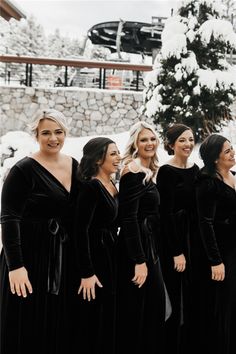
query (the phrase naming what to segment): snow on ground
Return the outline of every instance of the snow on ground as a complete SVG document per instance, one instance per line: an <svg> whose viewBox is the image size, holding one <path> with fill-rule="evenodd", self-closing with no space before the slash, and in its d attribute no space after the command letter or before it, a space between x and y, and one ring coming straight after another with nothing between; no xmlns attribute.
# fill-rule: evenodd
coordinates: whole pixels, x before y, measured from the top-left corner
<svg viewBox="0 0 236 354"><path fill-rule="evenodd" d="M3 165L0 169L0 178L2 179L8 169L20 159L30 154L38 149L38 145L35 139L25 132L19 131L8 132L8 133L1 137L0 146L0 156L3 162ZM82 150L87 141L96 136L76 137L72 137L68 136L65 141L65 143L62 151L67 154L72 156L80 162L82 155ZM120 151L121 155L123 154L125 145L128 140L129 134L128 132L118 133L120 134L110 135L106 135L110 138L116 143ZM163 148L163 144L161 142L158 148L158 153L159 161L160 165L166 162L170 158L167 153ZM201 162L198 156L198 148L196 147L192 154L191 159L200 165ZM10 149L16 150L13 157L3 159L5 154L5 157L10 154Z"/></svg>
<svg viewBox="0 0 236 354"><path fill-rule="evenodd" d="M6 134L0 138L0 158L2 161L2 166L0 166L0 195L1 191L2 181L5 174L17 161L24 157L29 155L38 149L38 145L35 139L25 132L19 131L13 131ZM80 161L83 147L87 142L87 141L96 136L76 137L72 137L68 136L65 141L65 143L62 151ZM123 132L123 133L112 135L106 135L114 141L115 141L120 151L121 155L123 154L125 146L129 136L129 132ZM228 138L232 143L236 150L236 122L231 122L223 129L221 134ZM161 140L158 149L159 166L168 161L170 157L164 149ZM190 159L200 167L202 167L202 161L199 156L198 151L199 146L196 145L191 155ZM3 158L9 155L11 151L9 148L16 150L14 153L14 157L8 158ZM0 250L1 248L1 239L0 241Z"/></svg>

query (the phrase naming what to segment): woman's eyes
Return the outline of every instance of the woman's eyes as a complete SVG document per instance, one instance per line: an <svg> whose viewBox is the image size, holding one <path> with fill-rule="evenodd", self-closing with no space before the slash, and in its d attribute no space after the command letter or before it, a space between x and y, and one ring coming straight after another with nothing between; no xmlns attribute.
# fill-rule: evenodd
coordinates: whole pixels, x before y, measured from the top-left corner
<svg viewBox="0 0 236 354"><path fill-rule="evenodd" d="M55 131L54 134L58 135L63 134L63 131L61 130L57 130L59 131ZM49 135L52 133L49 131L45 131L40 134L44 135Z"/></svg>
<svg viewBox="0 0 236 354"><path fill-rule="evenodd" d="M149 139L140 139L140 142L148 142ZM156 138L151 138L150 140L153 142L157 141L156 140Z"/></svg>
<svg viewBox="0 0 236 354"><path fill-rule="evenodd" d="M194 139L191 139L187 140L179 140L180 143L183 143L187 141L190 142L194 142Z"/></svg>

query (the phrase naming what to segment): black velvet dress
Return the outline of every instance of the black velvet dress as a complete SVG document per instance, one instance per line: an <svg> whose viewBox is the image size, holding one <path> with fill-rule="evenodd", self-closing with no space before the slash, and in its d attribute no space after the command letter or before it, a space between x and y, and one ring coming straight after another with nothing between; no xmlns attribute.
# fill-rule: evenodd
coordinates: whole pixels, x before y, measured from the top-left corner
<svg viewBox="0 0 236 354"><path fill-rule="evenodd" d="M118 239L118 249L117 256L118 272L117 295L117 354L129 353L142 354L159 354L163 353L163 329L165 320L166 308L166 297L164 284L160 266L158 245L159 239L159 194L155 185L151 180L143 185L143 180L145 176L144 172L135 173L129 172L121 177L119 193L119 220L121 227ZM131 281L134 276L135 264L140 264L146 262L148 269L148 275L144 285L140 288Z"/></svg>
<svg viewBox="0 0 236 354"><path fill-rule="evenodd" d="M77 189L77 183L75 183L75 174L78 162L72 158L72 182L70 192L46 169L32 158L26 157L15 164L9 172L4 183L2 191L2 203L1 214L3 247L0 260L0 354L60 354L68 352L72 343L72 330L71 308L73 301L71 294L75 294L75 288L73 283L75 279L75 261L71 239L71 228ZM9 288L8 271L16 269L23 266L27 269L29 278L33 288L33 293L24 298L12 294Z"/></svg>
<svg viewBox="0 0 236 354"><path fill-rule="evenodd" d="M205 289L204 271L206 264L206 260L198 226L196 205L195 188L195 179L199 170L198 166L194 164L191 168L183 169L166 164L160 167L157 177L157 185L160 195L160 208L162 235L162 243L161 262L163 271L163 275L172 306L172 314L166 324L166 353L197 353L202 350L202 346L204 335L205 298L206 288ZM186 268L184 272L177 272L174 268L174 262L173 257L184 253L186 260Z"/></svg>
<svg viewBox="0 0 236 354"><path fill-rule="evenodd" d="M96 295L96 299L90 301L82 299L82 294L78 296L79 308L79 317L76 322L78 327L78 352L81 354L114 354L115 337L115 290L116 276L114 256L117 234L116 220L118 211L118 200L117 196L113 197L98 179L95 178L89 181L79 184L79 193L77 203L75 222L75 240L79 266L78 289L80 284L80 278L87 278L96 275L103 286L102 288L96 286L95 291Z"/></svg>
<svg viewBox="0 0 236 354"><path fill-rule="evenodd" d="M197 187L197 199L201 231L208 259L208 263L209 275L208 279L210 288L209 297L209 308L212 310L210 320L208 324L209 329L208 344L211 353L220 354L232 354L236 353L236 338L235 334L236 322L236 191L221 180L217 178L212 178L205 175L201 174L198 180ZM224 281L217 281L211 280L211 266L218 265L223 262L225 266L225 277Z"/></svg>

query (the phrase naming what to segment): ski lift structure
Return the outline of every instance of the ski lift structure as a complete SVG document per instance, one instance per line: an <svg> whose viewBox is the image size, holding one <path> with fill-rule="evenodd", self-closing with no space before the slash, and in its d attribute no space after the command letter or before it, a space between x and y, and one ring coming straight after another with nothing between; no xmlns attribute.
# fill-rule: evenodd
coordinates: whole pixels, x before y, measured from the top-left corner
<svg viewBox="0 0 236 354"><path fill-rule="evenodd" d="M93 44L103 46L109 48L113 53L117 52L119 58L121 61L121 52L134 53L144 55L153 56L153 51L155 51L161 47L161 36L165 23L166 17L152 17L152 23L148 23L129 21L124 21L122 18L118 21L104 22L95 25L89 29L87 35Z"/></svg>
<svg viewBox="0 0 236 354"><path fill-rule="evenodd" d="M152 61L154 61L156 55L161 47L161 36L165 23L166 17L152 17L152 23L148 23L133 21L125 21L123 20L99 23L91 27L88 31L87 36L93 44L109 48L110 52L118 54L115 60L120 62L125 61L122 57L122 52L136 54L140 54L144 60L144 56L152 56ZM136 85L135 78L132 78L132 73L122 73L113 71L108 77L108 88L114 89L115 88L120 88L125 85L129 86ZM140 85L142 85L143 78L139 77Z"/></svg>

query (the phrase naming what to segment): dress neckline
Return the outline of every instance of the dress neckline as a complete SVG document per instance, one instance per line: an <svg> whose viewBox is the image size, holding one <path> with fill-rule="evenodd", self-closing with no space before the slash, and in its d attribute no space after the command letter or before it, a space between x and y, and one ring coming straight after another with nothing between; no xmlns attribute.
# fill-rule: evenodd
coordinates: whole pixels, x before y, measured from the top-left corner
<svg viewBox="0 0 236 354"><path fill-rule="evenodd" d="M64 190L69 194L71 193L72 185L73 168L73 160L74 162L73 158L71 158L72 162L71 160L72 167L71 174L71 181L69 191L58 178L45 167L42 164L32 157L28 156L28 158L35 162L35 163L49 175L62 187L63 187Z"/></svg>
<svg viewBox="0 0 236 354"><path fill-rule="evenodd" d="M115 195L112 195L102 182L97 178L96 177L92 179L98 181L98 182L109 195L114 199L117 197L118 193L118 191L113 181L111 179L111 181L117 192Z"/></svg>

